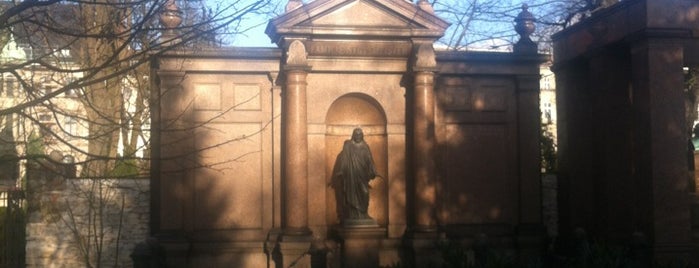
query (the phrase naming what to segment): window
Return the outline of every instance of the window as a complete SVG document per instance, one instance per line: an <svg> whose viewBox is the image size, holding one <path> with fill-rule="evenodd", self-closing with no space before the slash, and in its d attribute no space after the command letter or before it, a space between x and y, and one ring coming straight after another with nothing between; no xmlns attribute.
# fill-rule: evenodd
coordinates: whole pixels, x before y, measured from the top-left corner
<svg viewBox="0 0 699 268"><path fill-rule="evenodd" d="M66 133L66 139L71 139L78 135L78 127L77 120L75 117L71 116L67 116L64 121L64 129Z"/></svg>
<svg viewBox="0 0 699 268"><path fill-rule="evenodd" d="M5 95L8 97L14 97L15 84L13 80L7 80L6 83L5 91Z"/></svg>
<svg viewBox="0 0 699 268"><path fill-rule="evenodd" d="M52 121L52 117L51 115L47 113L42 113L44 114L40 114L38 119L39 119L40 122L48 122Z"/></svg>
<svg viewBox="0 0 699 268"><path fill-rule="evenodd" d="M545 104L544 102L543 117L544 123L552 123L553 121L552 115L553 111L552 103L546 102Z"/></svg>

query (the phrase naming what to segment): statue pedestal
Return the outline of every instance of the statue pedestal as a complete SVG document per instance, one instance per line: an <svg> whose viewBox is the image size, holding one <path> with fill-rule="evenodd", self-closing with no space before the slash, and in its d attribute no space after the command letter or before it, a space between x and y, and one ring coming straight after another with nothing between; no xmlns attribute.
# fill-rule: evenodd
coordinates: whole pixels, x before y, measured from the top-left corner
<svg viewBox="0 0 699 268"><path fill-rule="evenodd" d="M379 228L379 226L375 220L370 218L366 218L368 219L346 219L342 221L342 224L343 228L350 229L374 228Z"/></svg>
<svg viewBox="0 0 699 268"><path fill-rule="evenodd" d="M336 227L332 230L332 234L339 242L342 246L342 255L341 260L344 268L348 268L379 267L379 252L382 239L386 238L386 229L377 225L375 221L371 220L373 224L363 225L347 225L351 222L347 222L341 226Z"/></svg>

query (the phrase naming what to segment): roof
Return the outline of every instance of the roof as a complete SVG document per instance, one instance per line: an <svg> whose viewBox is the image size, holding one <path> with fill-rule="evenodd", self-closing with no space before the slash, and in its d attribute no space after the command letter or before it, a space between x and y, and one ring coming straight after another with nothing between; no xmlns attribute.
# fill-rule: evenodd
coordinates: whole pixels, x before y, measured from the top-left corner
<svg viewBox="0 0 699 268"><path fill-rule="evenodd" d="M273 42L278 43L281 36L321 37L340 38L351 36L379 37L389 39L419 38L436 39L441 37L449 24L429 11L423 10L416 5L404 0L316 0L289 11L279 17L270 21L267 27L266 32Z"/></svg>

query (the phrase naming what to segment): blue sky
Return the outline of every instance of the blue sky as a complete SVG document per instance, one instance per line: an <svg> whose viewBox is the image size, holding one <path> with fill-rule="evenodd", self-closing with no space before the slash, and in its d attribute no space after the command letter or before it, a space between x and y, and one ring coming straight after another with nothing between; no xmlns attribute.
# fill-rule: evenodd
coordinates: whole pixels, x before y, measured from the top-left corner
<svg viewBox="0 0 699 268"><path fill-rule="evenodd" d="M480 14L469 30L467 38L476 43L472 47L484 47L491 48L492 45L500 46L510 46L509 42L515 41L512 19L520 10L519 5L520 0L504 0L494 1L490 0L485 2L496 3L503 6L499 9L509 9L507 15L503 14L505 18L499 18L494 21L489 21L493 15L491 14ZM230 46L257 47L276 47L264 32L270 17L270 13L280 13L288 0L271 0L277 5L268 6L267 14L260 14L246 17L242 26L244 32L235 36L231 42L228 42ZM465 9L472 1L456 0L440 0L440 5L434 8L441 9L448 7ZM459 31L458 25L452 25L445 35L445 39L451 36L451 31ZM489 39L490 34L494 34L502 38ZM304 0L304 3L312 2L312 0ZM455 19L445 17L445 19ZM529 0L535 2L537 0ZM484 38L490 40L482 40Z"/></svg>
<svg viewBox="0 0 699 268"><path fill-rule="evenodd" d="M236 35L231 45L233 46L256 47L276 47L276 45L272 43L269 37L265 33L265 31L268 20L269 19L261 15L259 16L252 17L246 21L246 25L250 25L246 31L242 34Z"/></svg>

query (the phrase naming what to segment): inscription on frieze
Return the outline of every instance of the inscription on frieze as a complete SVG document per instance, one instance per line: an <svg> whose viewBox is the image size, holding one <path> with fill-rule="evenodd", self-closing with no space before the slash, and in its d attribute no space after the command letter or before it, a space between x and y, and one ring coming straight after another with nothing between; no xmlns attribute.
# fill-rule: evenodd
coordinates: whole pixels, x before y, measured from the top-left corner
<svg viewBox="0 0 699 268"><path fill-rule="evenodd" d="M386 42L353 42L349 41L345 42L331 42L317 41L308 43L308 51L311 56L350 56L373 57L409 57L411 50L411 45L408 43Z"/></svg>

